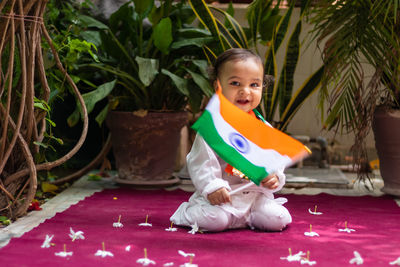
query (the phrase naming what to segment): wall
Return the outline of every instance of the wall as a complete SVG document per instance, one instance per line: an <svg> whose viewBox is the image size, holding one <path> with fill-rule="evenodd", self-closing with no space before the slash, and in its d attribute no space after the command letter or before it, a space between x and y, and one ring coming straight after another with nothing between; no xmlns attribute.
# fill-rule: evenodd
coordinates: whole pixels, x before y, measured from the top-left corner
<svg viewBox="0 0 400 267"><path fill-rule="evenodd" d="M328 131L322 130L321 115L321 111L318 107L319 103L318 96L318 92L316 92L307 100L294 117L287 131L295 135L305 135L311 137L316 137L321 136L326 138L329 142L333 141L335 144L335 150L343 156L347 154L350 155L349 150L353 143L354 139L354 134L341 134L339 133L335 135L334 131ZM294 80L294 91L301 86L308 77L321 66L322 62L320 53L315 43L312 43L308 46L306 42L302 47L299 62L296 69ZM247 4L235 4L235 19L243 26L248 26L245 16ZM374 138L371 129L371 131L367 138L367 146L370 159L371 160L377 157L376 155ZM285 49L279 49L277 56L277 63L279 70L282 65L284 60L284 53L281 51ZM311 29L311 25L304 23L301 37L302 41L307 36L307 32ZM300 14L300 9L296 8L293 13L292 21L297 21ZM217 4L218 7L225 9L227 8L227 4ZM259 47L259 50L264 54L266 49L263 47ZM291 31L292 31L296 23L290 23ZM283 43L280 48L284 48L287 46Z"/></svg>

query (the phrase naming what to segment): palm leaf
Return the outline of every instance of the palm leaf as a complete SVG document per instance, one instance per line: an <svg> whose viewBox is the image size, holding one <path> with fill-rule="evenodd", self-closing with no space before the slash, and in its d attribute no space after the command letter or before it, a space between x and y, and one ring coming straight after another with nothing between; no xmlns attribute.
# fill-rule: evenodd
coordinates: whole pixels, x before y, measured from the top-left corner
<svg viewBox="0 0 400 267"><path fill-rule="evenodd" d="M317 91L320 86L322 77L324 70L324 66L322 66L310 76L296 92L291 99L280 118L281 125L279 129L284 130L282 129L287 129L286 128L293 117L301 106L313 93Z"/></svg>
<svg viewBox="0 0 400 267"><path fill-rule="evenodd" d="M285 55L284 65L279 79L278 85L279 89L278 94L279 94L280 102L279 100L280 115L282 115L288 103L291 99L292 95L294 74L297 64L299 56L300 48L299 36L301 31L302 22L301 20L297 23L296 27L289 40L287 48L287 51Z"/></svg>
<svg viewBox="0 0 400 267"><path fill-rule="evenodd" d="M241 25L228 13L218 8L214 7L209 7L212 9L220 13L221 14L225 17L226 25L228 25L227 28L231 27L237 38L234 39L240 44L240 47L244 48L248 48L248 43L246 35Z"/></svg>
<svg viewBox="0 0 400 267"><path fill-rule="evenodd" d="M199 20L201 24L205 27L211 32L212 36L216 36L218 37L220 42L221 48L224 52L225 48L224 43L222 39L222 35L220 33L218 24L216 19L210 10L208 6L204 0L190 0L188 1L192 9L196 16Z"/></svg>

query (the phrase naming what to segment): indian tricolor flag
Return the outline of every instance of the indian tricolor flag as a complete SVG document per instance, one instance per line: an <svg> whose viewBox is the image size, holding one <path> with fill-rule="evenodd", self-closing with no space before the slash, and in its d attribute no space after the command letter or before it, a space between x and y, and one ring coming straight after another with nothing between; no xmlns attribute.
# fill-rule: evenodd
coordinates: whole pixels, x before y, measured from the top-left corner
<svg viewBox="0 0 400 267"><path fill-rule="evenodd" d="M300 142L245 112L240 109L226 99L220 90L217 91L210 100L204 112L192 127L195 130L202 136L207 143L221 158L248 177L252 181L258 186L262 180L270 174L287 167L302 159L310 153L310 150Z"/></svg>

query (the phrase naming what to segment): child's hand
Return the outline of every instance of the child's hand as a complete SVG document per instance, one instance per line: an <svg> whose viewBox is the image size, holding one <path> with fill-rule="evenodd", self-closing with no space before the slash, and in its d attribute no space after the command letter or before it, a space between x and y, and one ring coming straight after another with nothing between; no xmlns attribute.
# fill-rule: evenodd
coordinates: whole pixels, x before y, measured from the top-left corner
<svg viewBox="0 0 400 267"><path fill-rule="evenodd" d="M207 196L207 197L209 201L212 205L218 205L231 202L231 199L227 189L225 188L221 188L211 193Z"/></svg>
<svg viewBox="0 0 400 267"><path fill-rule="evenodd" d="M278 188L279 184L279 180L276 174L269 174L265 179L261 181L261 184L262 186L272 190Z"/></svg>

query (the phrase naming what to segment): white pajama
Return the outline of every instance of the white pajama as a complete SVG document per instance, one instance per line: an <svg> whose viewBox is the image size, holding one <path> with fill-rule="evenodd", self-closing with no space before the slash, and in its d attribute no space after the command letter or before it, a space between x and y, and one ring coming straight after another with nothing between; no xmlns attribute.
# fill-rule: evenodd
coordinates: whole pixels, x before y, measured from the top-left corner
<svg viewBox="0 0 400 267"><path fill-rule="evenodd" d="M273 193L281 189L285 182L285 176L282 171L277 173L280 184L277 189L270 190L261 186L253 185L231 196L231 203L227 203L220 205L211 205L207 199L208 194L212 193L219 189L224 187L229 191L233 190L248 182L247 180L227 174L225 170L227 163L217 156L200 135L197 135L190 152L187 156L187 166L189 174L196 189L195 193L190 197L189 201L181 204L170 219L175 225L189 226L194 225L196 222L200 229L208 231L222 231L228 229L249 227L267 231L280 231L292 221L291 215L283 205L287 200L283 198L274 199Z"/></svg>

